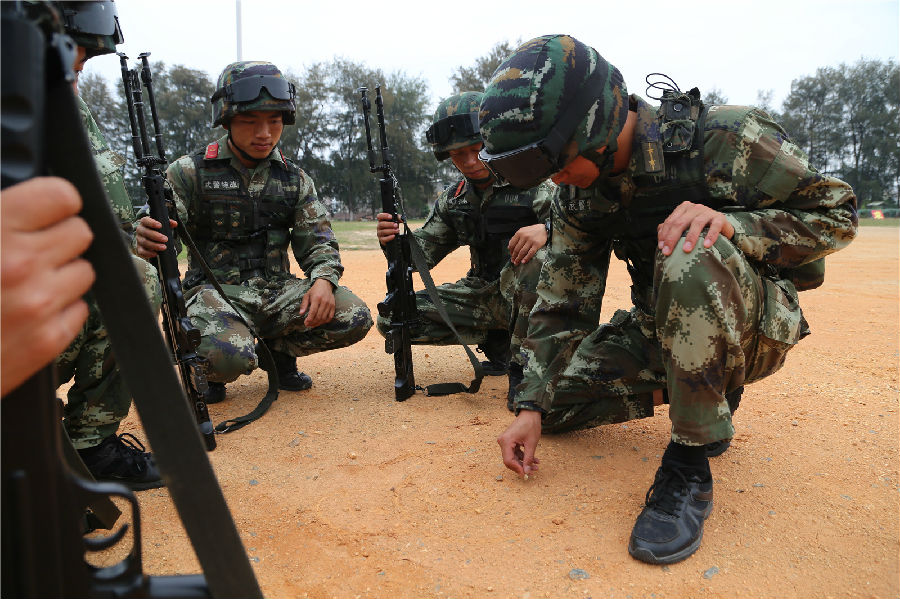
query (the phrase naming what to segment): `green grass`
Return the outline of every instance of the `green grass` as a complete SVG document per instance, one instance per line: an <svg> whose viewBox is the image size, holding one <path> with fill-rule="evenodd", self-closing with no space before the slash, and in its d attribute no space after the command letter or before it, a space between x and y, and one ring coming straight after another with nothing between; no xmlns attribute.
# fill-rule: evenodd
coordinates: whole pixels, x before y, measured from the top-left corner
<svg viewBox="0 0 900 599"><path fill-rule="evenodd" d="M900 227L900 218L888 218L882 219L864 218L859 220L860 226L885 227Z"/></svg>
<svg viewBox="0 0 900 599"><path fill-rule="evenodd" d="M374 250L379 248L375 232L376 226L375 221L332 221L331 225L339 243L341 251L364 250ZM888 218L880 220L866 218L860 220L860 226L885 227L900 227L900 218ZM412 231L424 225L424 219L410 220L409 224ZM186 260L186 251L183 250L178 260Z"/></svg>
<svg viewBox="0 0 900 599"><path fill-rule="evenodd" d="M358 250L377 250L379 246L376 235L376 225L375 221L332 221L331 225L339 243L341 251ZM424 220L412 220L408 223L413 231L424 224Z"/></svg>

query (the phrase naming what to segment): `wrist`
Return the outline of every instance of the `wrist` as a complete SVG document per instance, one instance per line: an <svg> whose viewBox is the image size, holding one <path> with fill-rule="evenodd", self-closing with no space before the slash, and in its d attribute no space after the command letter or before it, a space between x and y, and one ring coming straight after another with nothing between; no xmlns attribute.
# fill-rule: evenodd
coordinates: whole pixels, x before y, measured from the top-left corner
<svg viewBox="0 0 900 599"><path fill-rule="evenodd" d="M544 410L536 403L527 401L517 402L515 409L516 418L522 415L533 418L542 418L544 414Z"/></svg>

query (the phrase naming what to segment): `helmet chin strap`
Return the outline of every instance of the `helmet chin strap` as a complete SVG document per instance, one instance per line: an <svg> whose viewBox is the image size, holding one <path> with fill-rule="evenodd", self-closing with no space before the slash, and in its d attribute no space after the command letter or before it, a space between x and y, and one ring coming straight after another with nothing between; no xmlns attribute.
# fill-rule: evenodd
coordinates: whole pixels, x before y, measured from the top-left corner
<svg viewBox="0 0 900 599"><path fill-rule="evenodd" d="M264 159L258 159L250 155L241 148L237 144L232 137L230 127L228 130L228 138L229 145L233 148L246 160L254 163L254 166L259 164Z"/></svg>
<svg viewBox="0 0 900 599"><path fill-rule="evenodd" d="M493 182L495 179L494 175L488 170L489 174L485 177L477 178L466 177L469 181L476 185L484 185Z"/></svg>

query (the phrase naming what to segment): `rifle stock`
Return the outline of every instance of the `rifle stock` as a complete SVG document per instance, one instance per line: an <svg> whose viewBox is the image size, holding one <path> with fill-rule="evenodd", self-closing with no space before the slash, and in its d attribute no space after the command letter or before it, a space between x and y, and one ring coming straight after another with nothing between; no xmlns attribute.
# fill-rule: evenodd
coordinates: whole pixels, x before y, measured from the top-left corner
<svg viewBox="0 0 900 599"><path fill-rule="evenodd" d="M380 86L376 86L376 111L380 140L381 164L376 166L369 121L370 105L366 87L359 88L365 125L370 172L381 173L379 184L383 212L390 213L395 222L401 223L401 233L385 245L384 249L388 262L386 277L387 293L385 299L377 305L380 315L390 319L390 328L385 340L385 351L394 356L395 380L395 401L404 401L415 393L416 387L414 377L411 347L411 329L418 324L415 294L412 283L412 264L410 243L415 243L403 213L399 186L390 164L389 151L386 138L383 102Z"/></svg>

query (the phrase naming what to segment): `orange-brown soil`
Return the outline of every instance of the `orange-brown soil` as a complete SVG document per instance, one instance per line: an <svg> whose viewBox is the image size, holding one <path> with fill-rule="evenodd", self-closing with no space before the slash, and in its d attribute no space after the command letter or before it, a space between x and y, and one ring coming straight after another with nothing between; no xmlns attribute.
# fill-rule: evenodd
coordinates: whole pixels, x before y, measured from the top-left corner
<svg viewBox="0 0 900 599"><path fill-rule="evenodd" d="M219 447L209 455L262 588L267 597L804 597L898 597L898 394L898 229L864 227L853 245L829 258L826 285L802 294L801 301L813 332L791 352L781 372L747 388L735 421L737 433L730 450L712 461L716 505L706 524L702 547L690 559L667 567L645 565L630 558L625 545L668 438L669 422L665 406L653 418L540 440L541 471L527 481L504 469L495 440L513 418L505 409L506 378L489 377L478 394L433 398L418 393L404 403L394 402L392 361L375 329L356 346L303 358L299 366L315 379L311 391L283 393L264 418L237 432L219 437ZM144 524L144 568L151 574L194 573L200 569L166 489L138 493ZM379 251L344 251L345 284L374 308L384 293L384 257ZM471 370L461 348L414 347L417 383L469 381ZM229 385L227 402L209 407L215 422L252 410L265 390L265 374L258 371ZM627 275L617 262L609 280L604 319L629 302ZM455 280L467 269L467 252L455 252L434 271L436 281ZM143 437L135 410L121 428Z"/></svg>

